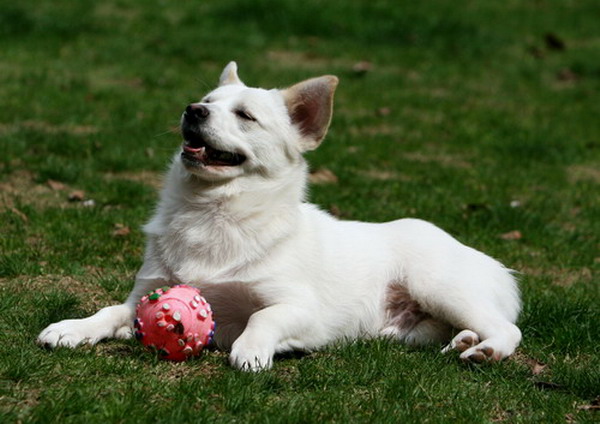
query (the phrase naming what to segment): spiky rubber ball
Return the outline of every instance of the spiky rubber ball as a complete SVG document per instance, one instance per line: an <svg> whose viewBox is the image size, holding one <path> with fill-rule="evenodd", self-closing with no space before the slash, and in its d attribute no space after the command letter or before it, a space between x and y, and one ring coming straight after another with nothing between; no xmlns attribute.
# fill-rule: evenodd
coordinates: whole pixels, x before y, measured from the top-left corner
<svg viewBox="0 0 600 424"><path fill-rule="evenodd" d="M177 286L159 288L142 297L137 306L134 324L136 338L145 346L158 352L161 358L176 361L182 361L198 355L206 345L210 343L214 334L215 324L210 305L197 288L182 284Z"/></svg>

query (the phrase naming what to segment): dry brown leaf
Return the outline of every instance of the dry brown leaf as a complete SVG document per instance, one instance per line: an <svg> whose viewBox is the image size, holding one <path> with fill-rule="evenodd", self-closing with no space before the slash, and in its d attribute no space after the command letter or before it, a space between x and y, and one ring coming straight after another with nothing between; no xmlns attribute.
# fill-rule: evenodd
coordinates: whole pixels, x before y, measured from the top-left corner
<svg viewBox="0 0 600 424"><path fill-rule="evenodd" d="M365 74L373 69L373 65L371 62L365 61L362 61L355 63L352 68L353 71L357 74Z"/></svg>
<svg viewBox="0 0 600 424"><path fill-rule="evenodd" d="M85 198L85 192L82 190L75 190L71 192L68 197L68 200L74 202L83 201Z"/></svg>
<svg viewBox="0 0 600 424"><path fill-rule="evenodd" d="M326 168L321 168L310 172L309 179L312 184L334 184L338 182L338 177L330 170Z"/></svg>
<svg viewBox="0 0 600 424"><path fill-rule="evenodd" d="M576 81L579 79L579 75L570 69L568 68L563 68L558 72L556 76L558 80L562 81L571 82Z"/></svg>
<svg viewBox="0 0 600 424"><path fill-rule="evenodd" d="M522 237L522 233L518 230L514 230L500 235L500 238L504 240L520 240Z"/></svg>
<svg viewBox="0 0 600 424"><path fill-rule="evenodd" d="M392 110L388 107L381 107L377 109L377 115L380 116L384 117L390 115L391 111Z"/></svg>
<svg viewBox="0 0 600 424"><path fill-rule="evenodd" d="M600 411L600 396L598 396L598 397L591 401L590 404L577 406L577 409L582 410L591 410Z"/></svg>
<svg viewBox="0 0 600 424"><path fill-rule="evenodd" d="M529 357L525 357L525 362L531 371L531 374L535 375L539 375L543 372L547 365L542 362L541 362L534 358Z"/></svg>
<svg viewBox="0 0 600 424"><path fill-rule="evenodd" d="M23 212L19 210L15 207L9 207L10 210L24 222L26 223L28 222L28 218Z"/></svg>
<svg viewBox="0 0 600 424"><path fill-rule="evenodd" d="M50 179L48 181L47 179L47 184L51 189L56 191L60 190L64 190L66 188L65 184L61 183L61 182Z"/></svg>
<svg viewBox="0 0 600 424"><path fill-rule="evenodd" d="M131 232L130 228L129 227L124 225L124 224L117 223L116 225L115 223L115 228L112 234L115 237L124 237L130 234Z"/></svg>
<svg viewBox="0 0 600 424"><path fill-rule="evenodd" d="M531 366L531 370L533 375L537 375L541 374L546 367L548 365L535 361L535 360L529 365Z"/></svg>
<svg viewBox="0 0 600 424"><path fill-rule="evenodd" d="M580 405L578 408L578 409L583 410L600 410L600 405Z"/></svg>
<svg viewBox="0 0 600 424"><path fill-rule="evenodd" d="M539 375L546 369L547 365L543 363L532 357L526 355L520 352L516 352L511 358L516 361L527 366L531 371L532 375Z"/></svg>

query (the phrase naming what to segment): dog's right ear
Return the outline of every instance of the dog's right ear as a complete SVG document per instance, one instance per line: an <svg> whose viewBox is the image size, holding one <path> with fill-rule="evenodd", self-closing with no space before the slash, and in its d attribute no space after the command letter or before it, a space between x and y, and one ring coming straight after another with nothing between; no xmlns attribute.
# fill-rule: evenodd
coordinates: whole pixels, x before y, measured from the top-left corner
<svg viewBox="0 0 600 424"><path fill-rule="evenodd" d="M219 86L234 84L245 85L239 78L237 74L237 65L235 61L231 61L224 69L221 74L219 81Z"/></svg>
<svg viewBox="0 0 600 424"><path fill-rule="evenodd" d="M300 143L302 151L314 150L318 147L325 136L330 125L332 114L334 93L338 83L338 78L330 75L314 78L296 84L282 91L282 94L292 122L299 130L302 137Z"/></svg>

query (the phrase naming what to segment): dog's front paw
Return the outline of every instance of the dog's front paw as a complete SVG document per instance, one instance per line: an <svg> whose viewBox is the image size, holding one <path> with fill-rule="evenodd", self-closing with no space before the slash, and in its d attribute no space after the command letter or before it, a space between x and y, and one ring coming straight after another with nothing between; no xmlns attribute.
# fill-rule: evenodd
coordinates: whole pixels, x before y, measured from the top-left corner
<svg viewBox="0 0 600 424"><path fill-rule="evenodd" d="M42 331L37 339L37 343L43 346L53 348L63 346L73 348L83 344L88 344L93 345L102 340L114 337L122 339L130 338L132 335L131 327L133 322L134 306L127 304L106 307L102 309L95 314L87 318L65 320L52 324Z"/></svg>
<svg viewBox="0 0 600 424"><path fill-rule="evenodd" d="M74 348L85 343L93 344L97 341L93 338L94 329L89 327L89 325L82 320L65 320L50 325L40 333L37 339L37 343L43 346L52 348L61 347L67 347Z"/></svg>
<svg viewBox="0 0 600 424"><path fill-rule="evenodd" d="M48 348L65 347L74 348L83 344L88 344L93 345L105 339L114 337L120 339L127 339L132 337L132 327L126 309L122 309L123 316L119 316L120 307L110 307L105 309L106 313L99 313L91 317L83 319L74 319L61 321L50 325L40 333L37 339L38 344Z"/></svg>
<svg viewBox="0 0 600 424"><path fill-rule="evenodd" d="M265 345L260 345L252 343L246 343L242 340L239 339L233 344L230 356L230 362L232 366L246 372L257 372L270 369L272 366L274 351Z"/></svg>
<svg viewBox="0 0 600 424"><path fill-rule="evenodd" d="M134 334L132 325L124 325L116 330L114 336L117 339L126 340L132 338Z"/></svg>

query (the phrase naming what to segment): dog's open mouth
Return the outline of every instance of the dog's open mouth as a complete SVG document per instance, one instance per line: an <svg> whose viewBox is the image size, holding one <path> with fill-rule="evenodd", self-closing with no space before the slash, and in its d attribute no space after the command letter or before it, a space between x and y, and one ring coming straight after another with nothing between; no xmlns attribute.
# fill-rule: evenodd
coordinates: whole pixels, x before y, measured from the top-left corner
<svg viewBox="0 0 600 424"><path fill-rule="evenodd" d="M183 134L184 141L183 146L182 158L188 165L197 166L201 164L205 166L237 166L242 164L247 158L243 155L238 153L223 151L214 148L209 145L201 134L193 131L184 129Z"/></svg>

